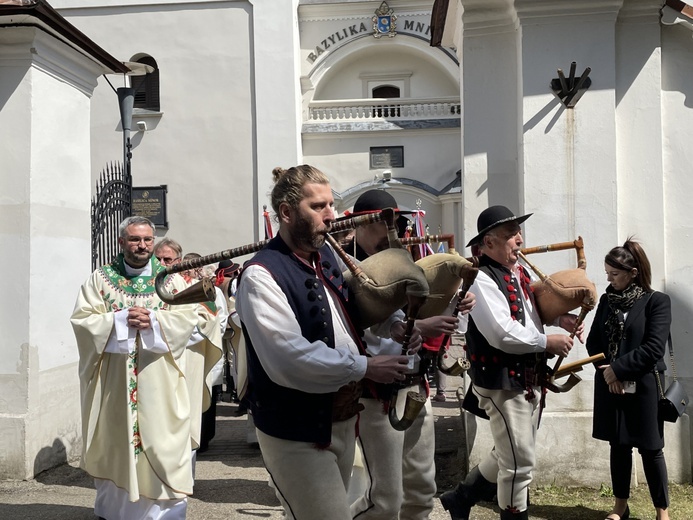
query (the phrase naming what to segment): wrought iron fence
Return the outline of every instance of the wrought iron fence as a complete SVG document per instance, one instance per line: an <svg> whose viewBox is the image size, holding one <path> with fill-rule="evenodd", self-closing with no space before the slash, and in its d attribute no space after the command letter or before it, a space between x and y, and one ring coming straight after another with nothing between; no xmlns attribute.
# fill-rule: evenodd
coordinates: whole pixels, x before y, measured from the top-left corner
<svg viewBox="0 0 693 520"><path fill-rule="evenodd" d="M123 219L131 215L132 185L132 177L128 168L124 170L122 163L111 163L102 171L96 187L96 194L92 200L91 211L92 269L111 261L118 254L118 226Z"/></svg>

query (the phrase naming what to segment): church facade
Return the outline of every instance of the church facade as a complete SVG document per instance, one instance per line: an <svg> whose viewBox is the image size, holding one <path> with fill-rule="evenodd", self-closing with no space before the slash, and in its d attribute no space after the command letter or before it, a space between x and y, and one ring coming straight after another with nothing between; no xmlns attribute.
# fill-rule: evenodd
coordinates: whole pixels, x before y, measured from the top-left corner
<svg viewBox="0 0 693 520"><path fill-rule="evenodd" d="M606 286L602 260L606 252L632 234L641 240L652 261L656 289L670 293L674 306L674 336L682 347L689 331L692 245L685 217L693 181L688 172L693 113L688 93L693 94L691 18L660 0L394 0L388 1L320 0L53 0L52 5L65 19L121 61L152 66L156 73L144 79L119 72L103 74L90 95L90 177L80 181L93 190L98 174L109 162L123 160L122 128L114 88L135 84L142 89L132 119L132 168L135 188L163 189L166 199L165 224L156 233L180 241L185 251L208 254L264 239L263 206L269 206L272 168L307 163L317 166L330 177L337 211L342 215L366 189L389 189L402 208L422 210L429 233L454 233L459 253L469 255L463 246L476 232L476 217L488 205L503 204L518 212L535 214L524 224L526 246L584 239L588 274L602 293ZM585 484L609 480L602 462L608 449L591 439L592 367L571 393L550 395L540 431L538 481ZM691 438L686 418L667 428L667 455L673 480L691 480ZM26 460L61 436L69 438L67 458L79 455L72 423L33 433ZM468 418L462 443L471 463L489 447L484 425ZM535 257L546 273L575 267L575 255L569 251ZM76 348L67 341L56 364L77 388ZM693 396L693 354L677 349L677 373ZM70 259L83 280L90 271L89 257ZM69 333L68 308L52 324ZM579 345L568 361L587 356L583 345Z"/></svg>

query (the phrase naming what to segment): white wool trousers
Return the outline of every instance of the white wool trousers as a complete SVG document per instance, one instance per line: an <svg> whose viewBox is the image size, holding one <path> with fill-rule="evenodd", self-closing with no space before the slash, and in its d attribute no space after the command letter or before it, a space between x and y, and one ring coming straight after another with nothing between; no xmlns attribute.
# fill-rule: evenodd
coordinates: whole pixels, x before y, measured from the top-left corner
<svg viewBox="0 0 693 520"><path fill-rule="evenodd" d="M317 447L314 443L285 440L274 437L257 430L257 437L265 465L275 488L275 492L285 511L287 518L297 520L351 520L347 490L354 460L357 416L345 421L332 423L332 443L326 448Z"/></svg>
<svg viewBox="0 0 693 520"><path fill-rule="evenodd" d="M494 390L486 389L473 385L473 392L478 398L480 407L486 412L490 419L490 425L494 443L494 449L478 466L483 477L490 482L497 482L498 488L497 494L499 507L503 510L510 508L520 512L528 509L528 488L532 480L532 473L535 466L535 447L540 395L539 388L533 389L534 399L526 400L526 391Z"/></svg>
<svg viewBox="0 0 693 520"><path fill-rule="evenodd" d="M359 446L363 455L363 464L367 474L367 488L364 494L352 504L352 517L357 520L427 520L434 506L435 485L435 441L434 420L430 400L426 400L425 405L412 425L404 431L395 430L384 412L382 403L375 399L360 399L365 408L360 414L359 431ZM400 390L397 401L398 417L402 417L407 390L418 390L418 386Z"/></svg>

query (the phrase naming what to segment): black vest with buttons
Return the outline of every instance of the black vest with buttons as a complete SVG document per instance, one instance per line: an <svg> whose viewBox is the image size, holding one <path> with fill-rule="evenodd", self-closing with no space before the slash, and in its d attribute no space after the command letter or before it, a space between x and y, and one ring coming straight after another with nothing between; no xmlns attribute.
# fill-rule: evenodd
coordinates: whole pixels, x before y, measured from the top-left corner
<svg viewBox="0 0 693 520"><path fill-rule="evenodd" d="M314 269L291 252L280 236L273 239L244 266L260 265L267 269L286 296L300 326L303 336L310 342L321 340L330 348L334 348L333 320L326 290L330 290L335 295L348 317L348 291L343 282L343 275L330 247L324 245L319 251L319 269ZM323 445L330 444L334 393L317 394L304 392L279 385L271 380L261 365L246 331L243 327L247 346L249 381L247 394L256 427L268 435L289 440L317 443ZM347 326L353 328L350 322Z"/></svg>
<svg viewBox="0 0 693 520"><path fill-rule="evenodd" d="M468 356L471 366L468 373L473 382L477 386L488 389L525 390L529 386L536 384L539 373L545 369L545 353L536 354L532 353L513 355L491 346L470 317L466 338ZM499 289L507 299L512 318L524 325L528 318L520 294L522 288L510 270L484 255L480 259L480 270L487 274L497 285Z"/></svg>

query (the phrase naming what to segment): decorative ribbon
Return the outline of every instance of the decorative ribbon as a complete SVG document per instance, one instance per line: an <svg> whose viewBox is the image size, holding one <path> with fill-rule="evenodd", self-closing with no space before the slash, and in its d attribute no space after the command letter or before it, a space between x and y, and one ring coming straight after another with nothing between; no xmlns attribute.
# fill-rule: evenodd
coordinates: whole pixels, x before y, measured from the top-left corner
<svg viewBox="0 0 693 520"><path fill-rule="evenodd" d="M267 210L267 206L263 206L263 215L265 227L264 231L265 235L265 241L274 237L269 213Z"/></svg>
<svg viewBox="0 0 693 520"><path fill-rule="evenodd" d="M425 215L425 211L421 210L416 210L413 212L414 218L416 236L422 237L426 236L426 227L423 220L423 216ZM430 254L434 254L433 250L429 244L420 244L419 249L420 257L422 258Z"/></svg>

